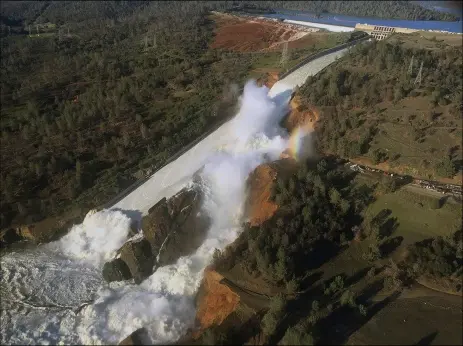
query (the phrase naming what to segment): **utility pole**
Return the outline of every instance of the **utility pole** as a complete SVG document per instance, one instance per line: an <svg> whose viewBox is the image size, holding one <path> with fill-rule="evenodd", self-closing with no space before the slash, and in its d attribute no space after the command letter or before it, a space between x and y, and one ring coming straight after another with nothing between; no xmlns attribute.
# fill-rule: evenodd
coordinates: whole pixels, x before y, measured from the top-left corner
<svg viewBox="0 0 463 346"><path fill-rule="evenodd" d="M423 62L421 62L420 68L417 76L414 83L414 87L418 82L418 86L420 86L422 77L422 72Z"/></svg>
<svg viewBox="0 0 463 346"><path fill-rule="evenodd" d="M408 74L411 75L412 73L413 68L414 56L412 56L409 66L408 70Z"/></svg>
<svg viewBox="0 0 463 346"><path fill-rule="evenodd" d="M146 53L148 46L148 38L149 37L145 36L145 42L144 40L145 44L145 48L144 49Z"/></svg>
<svg viewBox="0 0 463 346"><path fill-rule="evenodd" d="M58 34L59 42L61 42L61 28L58 29Z"/></svg>
<svg viewBox="0 0 463 346"><path fill-rule="evenodd" d="M39 28L37 24L36 27L37 34L39 37Z"/></svg>
<svg viewBox="0 0 463 346"><path fill-rule="evenodd" d="M8 34L10 37L11 33L11 28L12 27L8 26Z"/></svg>
<svg viewBox="0 0 463 346"><path fill-rule="evenodd" d="M280 63L281 66L285 66L287 62L288 58L288 41L285 41L283 45L282 54L281 58Z"/></svg>
<svg viewBox="0 0 463 346"><path fill-rule="evenodd" d="M67 35L70 36L70 30L68 26L67 31Z"/></svg>
<svg viewBox="0 0 463 346"><path fill-rule="evenodd" d="M31 27L29 24L28 28L29 36L31 36Z"/></svg>
<svg viewBox="0 0 463 346"><path fill-rule="evenodd" d="M157 48L157 44L156 35L154 35L153 40L153 47L156 48Z"/></svg>

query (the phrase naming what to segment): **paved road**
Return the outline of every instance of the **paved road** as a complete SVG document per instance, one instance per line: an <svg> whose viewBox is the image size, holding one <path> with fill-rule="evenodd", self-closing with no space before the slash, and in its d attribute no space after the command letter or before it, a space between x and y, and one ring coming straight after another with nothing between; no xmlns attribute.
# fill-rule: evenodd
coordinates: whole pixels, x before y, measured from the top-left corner
<svg viewBox="0 0 463 346"><path fill-rule="evenodd" d="M232 120L223 125L218 129L181 156L158 171L154 174L143 184L115 204L111 207L129 211L139 211L145 214L148 212L149 208L164 197L169 198L190 182L194 173L201 169L209 157L215 153L219 148L235 142L236 138L232 130ZM347 52L347 48L319 58L308 63L276 83L268 93L274 99L276 103L289 102L293 89L297 86L301 86L310 75L316 74Z"/></svg>

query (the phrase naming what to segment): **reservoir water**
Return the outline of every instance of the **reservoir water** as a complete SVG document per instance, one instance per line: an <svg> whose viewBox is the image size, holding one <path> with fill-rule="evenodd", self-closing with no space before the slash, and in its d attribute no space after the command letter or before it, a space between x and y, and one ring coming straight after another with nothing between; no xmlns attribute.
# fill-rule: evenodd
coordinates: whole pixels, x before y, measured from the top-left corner
<svg viewBox="0 0 463 346"><path fill-rule="evenodd" d="M313 22L332 25L336 25L350 27L354 27L357 23L373 25L388 26L408 28L420 30L424 30L445 31L455 33L463 33L463 23L461 20L452 22L444 21L421 21L390 19L384 19L368 17L358 17L326 13L322 14L320 18L316 18L314 14L308 12L288 10L276 10L278 13L270 14L262 14L259 16L270 18L282 19Z"/></svg>

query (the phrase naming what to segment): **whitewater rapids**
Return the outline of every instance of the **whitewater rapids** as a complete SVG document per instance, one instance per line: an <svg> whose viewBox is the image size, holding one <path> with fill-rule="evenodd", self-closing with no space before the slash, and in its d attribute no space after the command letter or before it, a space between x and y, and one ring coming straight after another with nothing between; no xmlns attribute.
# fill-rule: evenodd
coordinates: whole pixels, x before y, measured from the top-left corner
<svg viewBox="0 0 463 346"><path fill-rule="evenodd" d="M86 217L82 224L74 226L65 237L56 242L41 246L36 249L6 255L2 258L1 281L2 304L1 325L1 344L116 344L138 328L145 327L153 343L173 342L182 336L189 327L193 327L195 316L194 297L202 279L203 270L210 262L215 249L223 249L238 237L242 220L242 208L245 197L245 182L250 172L265 161L276 160L288 144L288 134L277 125L287 111L291 88L281 83L269 93L267 87L259 87L252 81L247 83L240 101L240 111L228 125L226 134L215 148L197 159L195 164L187 166L180 180L163 187L173 194L191 183L191 173L201 168L201 186L206 196L203 211L211 215L212 223L205 241L195 253L181 258L174 264L162 267L139 285L130 282L105 283L101 274L103 264L112 258L127 239L131 221L121 203L115 205L116 209L104 210ZM156 203L160 196L154 196L150 202L151 206Z"/></svg>

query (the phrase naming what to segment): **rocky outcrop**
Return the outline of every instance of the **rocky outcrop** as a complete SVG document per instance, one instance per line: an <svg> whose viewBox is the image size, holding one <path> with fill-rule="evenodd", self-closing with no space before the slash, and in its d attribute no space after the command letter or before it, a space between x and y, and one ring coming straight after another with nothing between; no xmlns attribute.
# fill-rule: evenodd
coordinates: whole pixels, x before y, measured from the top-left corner
<svg viewBox="0 0 463 346"><path fill-rule="evenodd" d="M0 231L0 246L3 247L10 244L18 242L24 239L22 237L18 232L17 229L11 228L8 229L5 229Z"/></svg>
<svg viewBox="0 0 463 346"><path fill-rule="evenodd" d="M106 262L103 268L103 277L106 281L110 282L115 281L121 281L131 279L132 275L129 268L125 262L121 258L117 258L107 263Z"/></svg>
<svg viewBox="0 0 463 346"><path fill-rule="evenodd" d="M140 328L131 334L126 338L119 343L119 345L146 345L150 344L150 339L149 341L147 330L144 328Z"/></svg>
<svg viewBox="0 0 463 346"><path fill-rule="evenodd" d="M287 129L289 133L292 133L295 129L299 128L303 128L307 131L313 131L316 122L319 118L319 114L317 110L313 107L303 104L299 96L297 95L291 99L290 103L290 107L291 111L288 115L283 121L283 127Z"/></svg>
<svg viewBox="0 0 463 346"><path fill-rule="evenodd" d="M119 257L105 264L103 275L106 281L117 281L132 278L139 283L152 274L157 267L173 263L180 257L192 253L202 244L209 226L209 217L201 212L202 194L199 188L185 189L169 199L164 198L151 208L142 220L141 227L144 235L136 236L123 245L118 252ZM127 267L130 274L127 276Z"/></svg>
<svg viewBox="0 0 463 346"><path fill-rule="evenodd" d="M149 241L143 238L137 241L131 241L124 244L120 250L120 259L126 264L129 269L131 275L134 279L135 283L138 284L146 278L152 274L156 259L152 251Z"/></svg>
<svg viewBox="0 0 463 346"><path fill-rule="evenodd" d="M2 246L7 246L21 241L25 241L36 244L51 241L54 235L57 231L54 229L45 229L40 227L36 227L36 225L32 224L30 225L26 225L15 228L11 228L0 231L0 243Z"/></svg>

